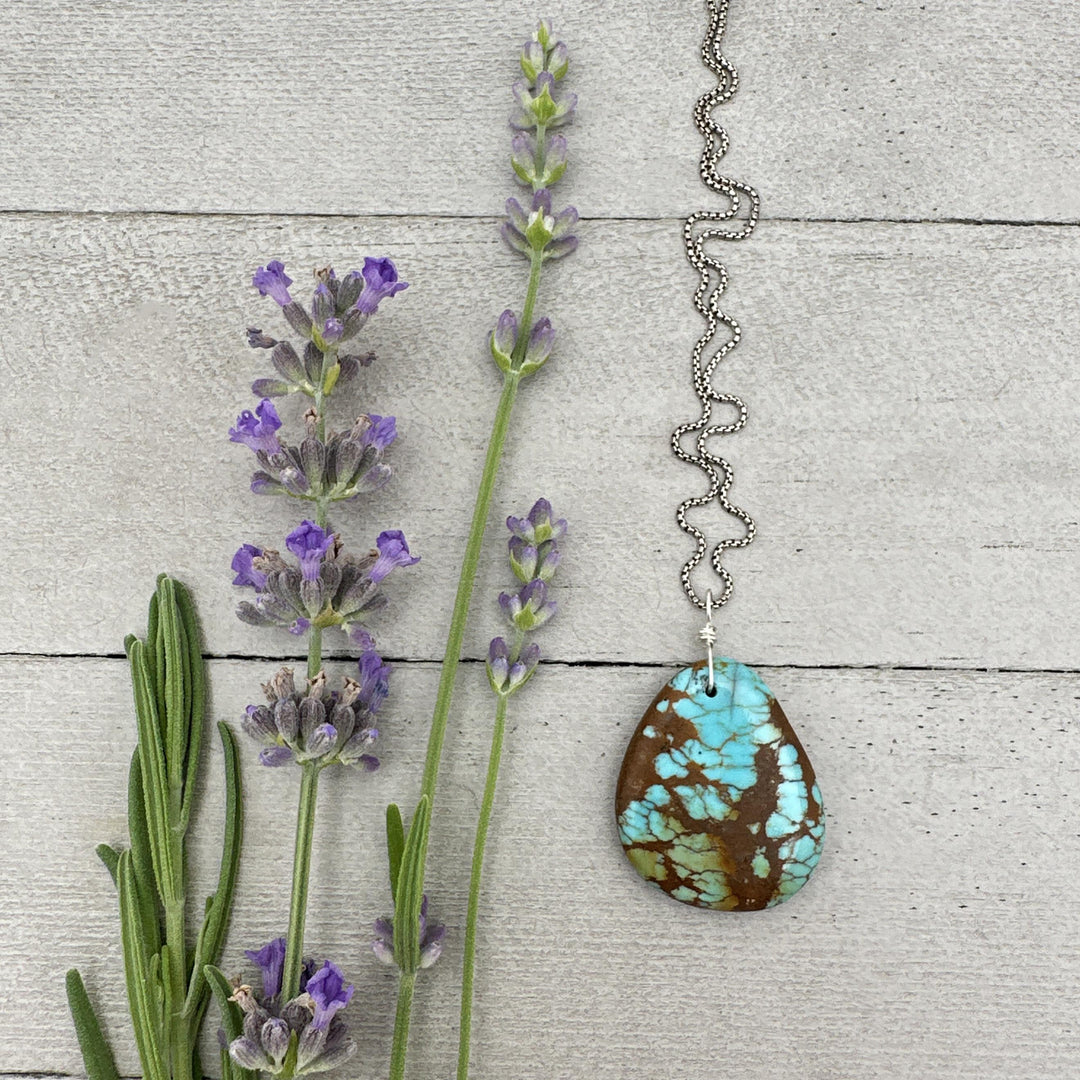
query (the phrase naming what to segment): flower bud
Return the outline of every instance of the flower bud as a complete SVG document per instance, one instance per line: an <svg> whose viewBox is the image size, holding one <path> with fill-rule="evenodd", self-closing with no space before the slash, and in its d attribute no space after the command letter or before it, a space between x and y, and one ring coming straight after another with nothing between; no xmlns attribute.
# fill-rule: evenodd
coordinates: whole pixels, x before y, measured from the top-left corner
<svg viewBox="0 0 1080 1080"><path fill-rule="evenodd" d="M544 317L538 320L531 331L521 370L523 375L528 375L540 369L547 360L550 355L555 337L555 333L548 319Z"/></svg>
<svg viewBox="0 0 1080 1080"><path fill-rule="evenodd" d="M504 372L510 370L512 353L516 345L518 326L516 316L512 310L508 309L501 314L491 335L490 344L492 355L498 367Z"/></svg>

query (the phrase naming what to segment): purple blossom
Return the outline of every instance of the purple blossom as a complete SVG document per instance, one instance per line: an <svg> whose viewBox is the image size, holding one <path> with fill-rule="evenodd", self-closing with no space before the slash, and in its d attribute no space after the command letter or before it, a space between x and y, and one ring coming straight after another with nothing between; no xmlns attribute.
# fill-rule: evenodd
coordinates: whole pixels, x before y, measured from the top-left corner
<svg viewBox="0 0 1080 1080"><path fill-rule="evenodd" d="M555 333L548 318L542 317L537 321L532 330L529 337L523 363L523 370L534 371L544 364L550 355L554 343Z"/></svg>
<svg viewBox="0 0 1080 1080"><path fill-rule="evenodd" d="M503 371L508 369L517 340L518 330L518 323L515 313L507 308L500 316L492 333L490 343L492 355Z"/></svg>
<svg viewBox="0 0 1080 1080"><path fill-rule="evenodd" d="M265 397L257 407L254 414L248 410L244 410L237 419L235 427L229 430L230 441L243 444L255 451L262 451L271 456L281 451L281 445L275 433L283 424L272 402Z"/></svg>
<svg viewBox="0 0 1080 1080"><path fill-rule="evenodd" d="M396 418L392 416L383 417L372 414L367 418L372 421L361 437L361 444L366 447L370 445L382 453L396 438Z"/></svg>
<svg viewBox="0 0 1080 1080"><path fill-rule="evenodd" d="M232 584L240 586L250 586L260 591L266 587L267 575L263 572L254 569L252 563L254 558L262 556L263 550L253 545L245 543L234 555L231 564L231 569L237 573Z"/></svg>
<svg viewBox="0 0 1080 1080"><path fill-rule="evenodd" d="M293 751L288 747L280 746L263 749L259 755L259 763L268 767L280 767L288 764L294 759Z"/></svg>
<svg viewBox="0 0 1080 1080"><path fill-rule="evenodd" d="M307 632L310 627L310 620L304 617L299 617L288 627L288 631L295 636L300 636Z"/></svg>
<svg viewBox="0 0 1080 1080"><path fill-rule="evenodd" d="M544 581L537 579L528 583L517 593L502 593L499 597L499 602L510 620L518 629L526 631L536 629L548 621L556 612L556 603L547 598L547 586Z"/></svg>
<svg viewBox="0 0 1080 1080"><path fill-rule="evenodd" d="M368 574L369 579L376 583L381 582L394 568L413 565L419 561L419 556L412 556L403 533L399 530L390 530L380 533L377 539L378 558Z"/></svg>
<svg viewBox="0 0 1080 1080"><path fill-rule="evenodd" d="M268 998L276 997L280 990L286 947L286 938L280 937L267 943L261 950L244 952L250 961L260 968L261 974L263 997Z"/></svg>
<svg viewBox="0 0 1080 1080"><path fill-rule="evenodd" d="M282 262L275 260L270 262L264 267L260 267L253 276L252 283L258 290L262 296L270 296L275 302L284 307L292 302L287 287L292 284L292 279L287 276Z"/></svg>
<svg viewBox="0 0 1080 1080"><path fill-rule="evenodd" d="M333 534L329 534L313 522L306 519L286 537L286 545L291 552L298 557L303 578L308 581L318 580L323 558L334 542Z"/></svg>
<svg viewBox="0 0 1080 1080"><path fill-rule="evenodd" d="M400 280L394 263L388 258L377 258L366 257L361 274L364 280L364 287L355 305L356 309L365 315L372 315L377 309L379 304L384 298L391 297L408 287L408 283Z"/></svg>
<svg viewBox="0 0 1080 1080"><path fill-rule="evenodd" d="M389 691L389 677L392 670L374 650L366 650L358 661L359 685L358 701L371 713L376 712Z"/></svg>
<svg viewBox="0 0 1080 1080"><path fill-rule="evenodd" d="M446 933L445 925L434 922L429 923L427 916L428 900L426 894L422 898L421 912L419 920L420 938L420 968L429 968L436 962L441 954ZM372 948L375 955L381 963L392 966L395 962L393 924L390 919L380 918L373 923L376 937L372 942Z"/></svg>
<svg viewBox="0 0 1080 1080"><path fill-rule="evenodd" d="M353 984L345 985L343 975L340 969L330 961L326 961L322 968L309 978L305 990L314 1000L315 1008L312 1026L317 1030L325 1029L336 1012L345 1007L353 996L354 988Z"/></svg>
<svg viewBox="0 0 1080 1080"><path fill-rule="evenodd" d="M332 343L338 341L341 337L344 331L344 325L340 319L332 317L325 320L322 331L323 340L328 343Z"/></svg>
<svg viewBox="0 0 1080 1080"><path fill-rule="evenodd" d="M551 504L545 499L541 498L534 504L526 518L508 517L506 524L511 533L532 544L539 544L551 539L558 539L566 534L567 526L565 519L554 520Z"/></svg>

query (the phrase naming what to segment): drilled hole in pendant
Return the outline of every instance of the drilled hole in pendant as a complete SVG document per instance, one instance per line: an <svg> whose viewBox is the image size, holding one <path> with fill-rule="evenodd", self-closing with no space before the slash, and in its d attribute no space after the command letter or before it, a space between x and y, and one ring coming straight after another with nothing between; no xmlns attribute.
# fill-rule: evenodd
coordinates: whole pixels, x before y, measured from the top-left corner
<svg viewBox="0 0 1080 1080"><path fill-rule="evenodd" d="M711 698L716 696L718 692L718 687L714 684L715 685L705 687L705 695Z"/></svg>

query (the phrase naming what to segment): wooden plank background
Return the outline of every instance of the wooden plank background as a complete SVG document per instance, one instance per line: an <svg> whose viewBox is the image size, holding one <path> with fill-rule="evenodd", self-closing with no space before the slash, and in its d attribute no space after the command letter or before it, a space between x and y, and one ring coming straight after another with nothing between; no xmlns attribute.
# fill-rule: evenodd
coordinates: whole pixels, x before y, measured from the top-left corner
<svg viewBox="0 0 1080 1080"><path fill-rule="evenodd" d="M694 412L687 362L696 331L678 216L709 202L695 175L699 142L688 113L710 78L697 60L704 4L549 3L571 51L580 106L565 194L583 212L580 253L548 274L540 302L560 331L556 358L525 392L496 499L499 517L546 493L571 520L557 622L542 637L550 664L514 705L484 900L475 1077L602 1079L1011 1080L1077 1073L1078 919L1070 870L1080 853L1074 803L1080 760L1074 716L1080 688L1077 476L1080 252L1078 24L1074 5L900 0L735 1L726 47L744 86L722 117L733 135L729 169L763 191L760 232L730 253L730 307L747 332L722 381L749 401L752 424L726 446L737 467L736 495L758 518L758 543L730 558L738 593L720 622L723 648L763 668L815 760L830 814L826 857L808 890L779 910L744 918L686 910L640 884L621 856L609 812L623 742L668 671L695 657L697 623L676 582L688 544L671 519L698 479L667 452L669 429ZM397 668L378 775L327 777L318 822L311 942L340 959L358 988L360 1055L343 1074L361 1080L386 1074L393 979L368 957L369 922L388 907L378 826L385 801L414 799L454 579L497 386L483 339L501 308L520 305L523 268L499 243L513 54L532 17L504 0L351 5L0 1L0 440L0 524L9 567L0 584L0 686L8 707L0 770L0 1080L81 1072L61 989L64 970L81 966L129 1075L139 1067L126 1029L114 897L92 845L122 839L125 769L133 733L121 638L141 626L156 571L167 568L194 586L204 622L216 716L235 719L295 641L236 622L227 561L242 540L273 540L293 524L287 506L246 493L249 459L224 437L260 364L241 332L274 316L246 285L253 267L275 256L298 268L389 253L413 285L368 327L378 357L348 404L401 418L392 486L335 523L358 546L386 527L403 527L424 561L394 584L379 640ZM491 711L478 658L498 624L494 595L505 584L496 529L484 561L447 752L431 877L433 904L451 928L447 954L418 993L414 1077L445 1077L452 1069L464 886ZM258 771L247 753L250 823L229 957L279 931L285 917L295 777ZM220 761L211 752L194 876L209 885L220 812Z"/></svg>

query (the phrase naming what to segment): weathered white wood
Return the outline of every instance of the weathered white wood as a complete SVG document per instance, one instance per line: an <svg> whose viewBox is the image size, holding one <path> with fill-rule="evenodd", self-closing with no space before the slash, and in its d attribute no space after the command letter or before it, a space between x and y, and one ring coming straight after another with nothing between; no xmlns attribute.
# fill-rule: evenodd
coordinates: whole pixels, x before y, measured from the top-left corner
<svg viewBox="0 0 1080 1080"><path fill-rule="evenodd" d="M413 285L370 323L368 341L380 355L343 407L343 418L363 408L401 418L395 481L370 502L334 517L349 542L367 547L381 528L402 527L425 561L387 583L393 607L375 626L389 655L438 658L498 383L484 340L501 307L521 304L523 265L503 249L491 221L25 216L0 220L0 278L11 301L0 312L4 473L0 531L12 559L0 603L0 641L7 652L118 653L124 633L141 625L155 573L167 568L195 586L212 653L279 656L297 648L285 632L257 631L234 620L229 558L243 540L278 544L304 508L247 493L251 455L225 437L266 355L247 349L241 327L254 323L282 333L276 308L247 285L252 267L281 255L297 274L332 257L343 268L371 252L391 252ZM1080 580L1077 576L1077 371L1080 234L1068 228L773 224L732 255L728 307L742 319L746 337L718 382L749 401L751 426L723 444L736 466L734 496L758 517L759 541L729 557L738 590L722 621L722 642L748 660L771 663L1080 667ZM698 323L687 298L693 282L673 223L583 225L580 253L552 269L540 301L561 335L553 361L523 392L494 513L496 519L546 494L573 525L558 583L564 614L547 639L555 658L679 662L693 649L698 618L683 599L676 574L691 545L672 520L677 501L703 488L697 472L672 458L667 441L674 423L696 415L687 359ZM468 649L477 656L500 622L494 599L507 580L498 528L492 529ZM303 406L290 400L282 412L294 422ZM711 517L712 536L731 526Z"/></svg>
<svg viewBox="0 0 1080 1080"><path fill-rule="evenodd" d="M798 727L818 769L829 813L826 855L810 887L773 912L739 918L683 908L643 884L625 862L612 827L612 791L625 740L664 676L658 669L590 670L546 668L513 707L483 905L476 1039L476 1077L712 1079L720 1072L747 1080L920 1077L995 1080L1075 1074L1080 1063L1071 1004L1080 992L1080 925L1071 868L1080 854L1073 804L1080 777L1076 676L999 674L769 670L764 673ZM124 663L110 660L4 661L0 665L6 720L0 803L0 961L9 990L0 997L0 1070L72 1073L80 1067L60 988L63 970L78 964L118 1046L123 1071L138 1069L125 1025L113 894L92 845L124 837L124 786L132 729ZM339 960L359 989L352 1012L363 1050L346 1077L385 1075L393 978L366 953L370 920L387 908L379 821L387 799L413 800L437 670L431 665L408 665L397 672L384 726L383 770L371 777L327 774L320 794L309 943ZM479 669L464 671L442 779L429 886L434 911L452 926L446 957L420 985L415 1029L416 1078L447 1076L451 1070L464 888L491 706ZM240 951L280 931L286 911L295 775L252 767L253 749L244 745L249 824L226 970L241 971ZM235 717L270 670L268 663L231 661L210 665L217 716ZM221 803L218 751L214 747L192 875L208 887Z"/></svg>
<svg viewBox="0 0 1080 1080"><path fill-rule="evenodd" d="M58 0L7 2L0 48L0 209L80 209L332 213L492 213L504 199L508 115L515 49L531 28L532 13L507 0L411 0L312 8L309 3L199 0L170 8L129 3L74 5ZM1074 77L1080 30L1068 9L1019 0L952 3L767 0L733 5L727 51L744 77L739 99L726 113L733 133L732 170L763 190L767 215L803 218L969 218L1075 221L1080 215L1073 149L1080 140L1080 82ZM568 191L587 216L677 216L705 201L695 173L700 144L689 118L692 102L710 83L697 58L704 25L704 4L554 0L543 9L556 19L573 51L573 83L582 100Z"/></svg>

